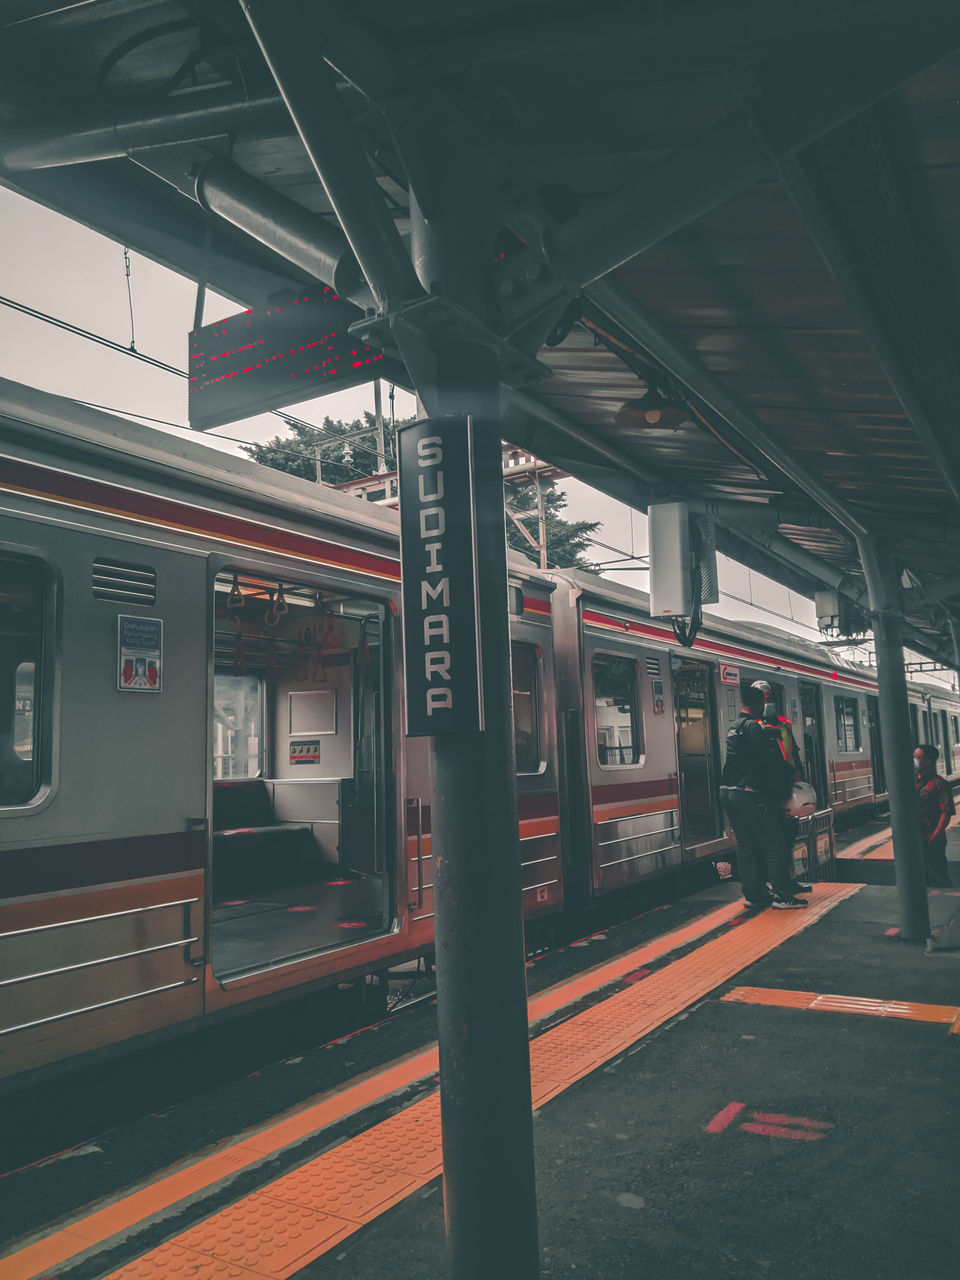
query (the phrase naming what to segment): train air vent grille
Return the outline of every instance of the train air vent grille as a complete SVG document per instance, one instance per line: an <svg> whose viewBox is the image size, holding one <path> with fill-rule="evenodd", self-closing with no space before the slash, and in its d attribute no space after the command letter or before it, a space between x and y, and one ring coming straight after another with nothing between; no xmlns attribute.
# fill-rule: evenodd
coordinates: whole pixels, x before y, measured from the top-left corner
<svg viewBox="0 0 960 1280"><path fill-rule="evenodd" d="M648 657L646 659L646 668L647 674L654 676L659 676L661 671L660 658Z"/></svg>
<svg viewBox="0 0 960 1280"><path fill-rule="evenodd" d="M153 605L156 600L156 571L146 566L95 559L92 570L92 595L99 599L129 604Z"/></svg>

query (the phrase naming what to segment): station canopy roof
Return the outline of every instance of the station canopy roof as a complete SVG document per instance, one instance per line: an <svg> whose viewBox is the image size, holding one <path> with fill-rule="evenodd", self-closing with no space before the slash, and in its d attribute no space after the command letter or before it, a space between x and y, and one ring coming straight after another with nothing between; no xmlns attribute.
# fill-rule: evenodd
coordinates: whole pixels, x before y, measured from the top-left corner
<svg viewBox="0 0 960 1280"><path fill-rule="evenodd" d="M810 0L802 5L705 0L568 3L564 0L369 0L363 5L297 0L6 0L0 18L0 181L250 306L320 278L372 315L399 315L412 274L396 253L425 220L456 215L483 248L484 324L517 360L505 360L504 437L633 506L680 498L715 514L721 550L807 594L825 584L865 606L858 537L900 563L910 646L954 665L960 601L960 100L960 7L940 0ZM369 247L389 269L373 292L360 269ZM399 330L384 321L376 332L388 346Z"/></svg>

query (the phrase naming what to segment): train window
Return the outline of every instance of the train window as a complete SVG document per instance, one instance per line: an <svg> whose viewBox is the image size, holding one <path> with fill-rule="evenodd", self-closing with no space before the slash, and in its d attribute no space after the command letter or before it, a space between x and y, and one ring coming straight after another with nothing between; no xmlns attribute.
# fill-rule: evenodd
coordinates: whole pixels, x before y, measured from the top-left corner
<svg viewBox="0 0 960 1280"><path fill-rule="evenodd" d="M516 767L518 774L538 773L542 762L540 736L540 695L538 673L538 660L536 650L532 645L516 644L511 648L512 658L513 699L516 759Z"/></svg>
<svg viewBox="0 0 960 1280"><path fill-rule="evenodd" d="M263 710L262 682L258 674L236 675L217 672L214 678L213 757L213 779L217 781L234 778L252 778L262 774Z"/></svg>
<svg viewBox="0 0 960 1280"><path fill-rule="evenodd" d="M837 744L839 752L853 753L861 750L860 726L857 699L839 696L834 697L836 716Z"/></svg>
<svg viewBox="0 0 960 1280"><path fill-rule="evenodd" d="M40 717L38 713L41 698L40 679L44 613L45 578L39 566L23 560L0 558L0 805L20 805L28 803L40 788L39 751Z"/></svg>
<svg viewBox="0 0 960 1280"><path fill-rule="evenodd" d="M637 675L636 663L631 659L599 654L593 658L593 678L595 705L598 761L603 766L633 765L639 762L643 745L637 708L638 704Z"/></svg>
<svg viewBox="0 0 960 1280"><path fill-rule="evenodd" d="M922 710L923 743L929 743L931 734L929 714L927 710Z"/></svg>
<svg viewBox="0 0 960 1280"><path fill-rule="evenodd" d="M951 716L952 740L954 745L960 745L960 719L956 716Z"/></svg>

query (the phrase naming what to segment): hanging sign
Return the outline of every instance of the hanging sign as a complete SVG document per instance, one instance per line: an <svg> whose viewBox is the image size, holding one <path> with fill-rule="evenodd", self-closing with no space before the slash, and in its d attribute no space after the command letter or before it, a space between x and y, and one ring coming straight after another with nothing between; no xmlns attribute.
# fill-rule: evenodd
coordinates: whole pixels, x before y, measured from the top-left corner
<svg viewBox="0 0 960 1280"><path fill-rule="evenodd" d="M397 430L397 438L406 711L406 734L412 737L483 730L477 588L476 511L473 472L473 433L471 420L465 416L422 420Z"/></svg>
<svg viewBox="0 0 960 1280"><path fill-rule="evenodd" d="M118 691L160 692L162 681L162 620L119 614L118 619Z"/></svg>
<svg viewBox="0 0 960 1280"><path fill-rule="evenodd" d="M728 685L739 686L740 682L740 669L736 666L725 664L721 664L720 669L720 674L721 684Z"/></svg>

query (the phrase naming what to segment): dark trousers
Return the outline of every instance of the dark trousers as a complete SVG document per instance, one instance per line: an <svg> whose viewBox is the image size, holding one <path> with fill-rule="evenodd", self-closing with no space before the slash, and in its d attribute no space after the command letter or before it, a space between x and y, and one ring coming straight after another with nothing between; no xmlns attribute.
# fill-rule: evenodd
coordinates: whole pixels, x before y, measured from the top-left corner
<svg viewBox="0 0 960 1280"><path fill-rule="evenodd" d="M946 856L946 834L931 844L924 843L923 847L925 867L926 883L928 887L953 887Z"/></svg>
<svg viewBox="0 0 960 1280"><path fill-rule="evenodd" d="M778 897L793 897L793 882L790 873L781 811L766 803L760 793L720 787L720 800L733 828L737 843L737 856L740 878L745 898L751 902L760 902L766 897L768 879Z"/></svg>

